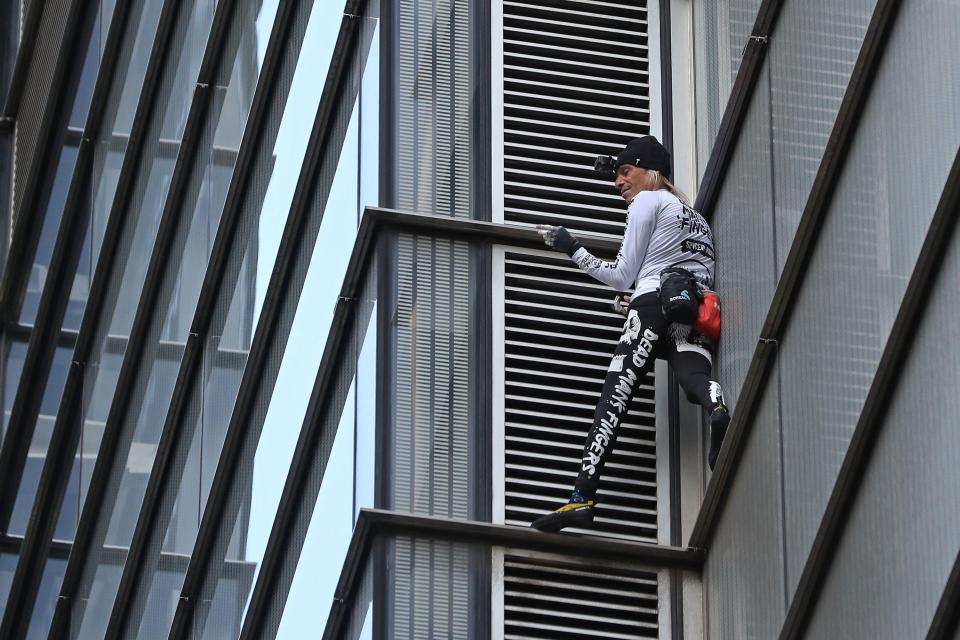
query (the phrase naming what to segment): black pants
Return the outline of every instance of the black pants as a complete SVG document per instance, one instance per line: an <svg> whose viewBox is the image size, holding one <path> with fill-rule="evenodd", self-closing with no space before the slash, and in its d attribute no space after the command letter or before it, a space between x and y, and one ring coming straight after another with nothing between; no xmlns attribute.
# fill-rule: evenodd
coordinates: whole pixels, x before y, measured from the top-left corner
<svg viewBox="0 0 960 640"><path fill-rule="evenodd" d="M658 294L654 292L635 297L629 305L628 317L608 370L583 452L581 469L574 488L585 499L594 499L603 467L613 449L619 429L635 390L653 366L657 357L666 359L674 371L680 385L690 399L710 411L723 402L721 386L710 379L712 346L707 340L695 334L679 338L669 335L670 323L663 317Z"/></svg>

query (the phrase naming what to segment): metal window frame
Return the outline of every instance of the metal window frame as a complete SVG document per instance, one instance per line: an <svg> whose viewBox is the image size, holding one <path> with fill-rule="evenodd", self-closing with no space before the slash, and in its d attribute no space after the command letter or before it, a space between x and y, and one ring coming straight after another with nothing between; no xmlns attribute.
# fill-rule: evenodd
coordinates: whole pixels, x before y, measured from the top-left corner
<svg viewBox="0 0 960 640"><path fill-rule="evenodd" d="M155 311L167 308L174 283L165 281L169 265L177 262L185 247L177 241L178 234L186 231L192 221L183 219L185 212L194 210L188 201L194 170L208 121L211 117L215 94L212 90L228 47L234 13L238 3L217 3L193 92L180 147L171 176L145 278L107 417L86 499L83 505L71 555L65 575L82 576L93 552L103 546L99 524L105 508L114 502L118 488L111 481L117 467L125 462L134 434L127 427L127 413L140 407L146 387L139 383L142 375L149 375L150 369L143 366L146 350L159 336L165 316ZM62 587L57 606L67 602L73 610L77 603L86 600L75 589L67 593ZM115 637L117 622L112 615L107 637ZM185 12L181 15L185 29L191 17ZM195 347L190 335L185 349Z"/></svg>
<svg viewBox="0 0 960 640"><path fill-rule="evenodd" d="M695 547L708 548L737 472L738 463L754 425L754 418L766 389L772 368L778 355L778 344L791 320L790 310L803 285L809 263L842 172L850 148L858 130L860 118L867 102L901 0L879 0L869 24L814 181L758 340L724 444L722 448L688 544Z"/></svg>
<svg viewBox="0 0 960 640"><path fill-rule="evenodd" d="M321 185L319 179L325 156L338 158L342 142L335 139L339 118L343 117L341 101L348 92L359 93L359 82L351 78L352 65L365 63L366 52L358 51L356 43L361 37L362 23L366 19L368 0L347 0L340 30L294 195L248 360L230 419L217 467L179 599L169 637L185 639L192 633L193 617L211 573L224 549L219 544L224 522L234 522L228 513L232 491L239 481L242 455L247 444L259 438L260 428L250 429L249 421L259 397L273 382L263 379L273 348L285 346L290 327L281 328L283 311L287 305L298 303L300 292L290 285L302 253L312 251L313 246L306 246L304 230L308 223L315 193ZM356 96L348 102L352 110Z"/></svg>
<svg viewBox="0 0 960 640"><path fill-rule="evenodd" d="M323 636L324 640L342 638L354 592L371 551L378 540L400 536L419 536L438 540L506 547L590 558L613 559L644 564L656 569L701 570L704 559L702 551L636 542L630 542L608 539L591 539L591 544L583 545L581 537L555 533L543 533L530 529L431 516L422 516L378 509L362 509L344 562Z"/></svg>
<svg viewBox="0 0 960 640"><path fill-rule="evenodd" d="M939 603L926 636L927 640L940 640L954 637L960 625L960 553L958 553L940 599Z"/></svg>
<svg viewBox="0 0 960 640"><path fill-rule="evenodd" d="M0 117L5 121L12 122L16 118L26 81L33 58L43 10L44 2L30 2L27 13L24 19L9 87Z"/></svg>
<svg viewBox="0 0 960 640"><path fill-rule="evenodd" d="M23 172L25 178L19 210L13 211L14 227L0 286L0 323L15 322L19 316L47 212L48 205L83 67L100 7L99 3L74 0L67 14L63 42L50 79L51 91L44 105L37 135L36 150L28 166L18 168L18 173ZM35 5L45 5L41 0L31 4L31 12Z"/></svg>
<svg viewBox="0 0 960 640"><path fill-rule="evenodd" d="M287 565L295 564L302 549L303 540L296 540L296 523L301 508L314 509L307 499L307 482L324 436L322 416L333 390L331 382L343 366L351 323L357 310L357 301L378 244L378 237L386 231L421 234L493 245L501 244L529 248L543 248L542 240L536 230L528 226L499 224L434 214L420 214L368 207L362 217L356 240L340 293L323 355L284 488L240 638L257 637L261 635L270 605L283 605L289 584L278 586ZM584 235L580 239L590 248L609 252L618 250L619 243L605 238Z"/></svg>
<svg viewBox="0 0 960 640"><path fill-rule="evenodd" d="M124 215L143 150L143 141L157 104L155 99L160 83L181 2L177 0L167 0L164 4L138 103L128 150L125 156L82 323L42 472L27 531L0 629L0 637L24 637L36 598L45 560L68 481L82 425L81 416L84 366L93 348L98 320L106 303L109 281L125 219ZM58 599L51 634L57 632L57 623L67 624L69 617L69 600ZM70 575L69 566L64 578L64 587L79 581L80 575Z"/></svg>
<svg viewBox="0 0 960 640"><path fill-rule="evenodd" d="M870 464L874 449L883 432L888 411L917 335L916 328L923 318L940 277L940 267L949 249L960 215L960 151L957 152L938 205L930 224L895 320L839 471L810 552L805 564L779 636L783 640L793 640L804 637L842 539L861 486ZM890 25L895 21L899 0L879 0L877 11L882 13L878 20ZM944 600L956 602L957 594L948 595L951 589L948 582ZM883 32L889 33L890 27L884 25Z"/></svg>
<svg viewBox="0 0 960 640"><path fill-rule="evenodd" d="M5 439L0 455L0 531L7 531L46 384L36 384L37 380L47 380L57 346L63 346L62 324L73 282L73 277L82 254L86 228L89 222L90 208L87 201L90 190L89 172L94 160L94 145L91 141L97 139L102 127L114 74L118 66L122 42L131 34L130 24L133 17L128 2L120 2L116 7L106 39L103 60L99 70L85 128L78 146L78 155L49 267L48 277L44 287L33 327L28 328L11 321L4 326L8 333L21 333L29 343L9 420L9 437ZM76 332L68 332L74 335L72 347L76 345Z"/></svg>
<svg viewBox="0 0 960 640"><path fill-rule="evenodd" d="M278 102L276 93L282 84L281 72L282 64L290 53L297 59L302 42L300 38L289 48L291 30L298 19L306 21L299 13L296 0L282 0L278 7L257 87L241 143L237 162L228 191L223 212L191 327L187 345L182 359L135 529L105 638L121 637L129 620L137 620L145 602L138 583L149 563L151 538L166 533L158 528L172 509L174 502L167 497L179 456L178 452L185 439L186 414L197 385L202 383L202 364L205 342L212 334L216 301L228 287L224 282L230 282L231 250L237 244L237 234L258 154L263 153L263 144L274 144L263 140L272 108L286 103L286 94Z"/></svg>
<svg viewBox="0 0 960 640"><path fill-rule="evenodd" d="M751 103L756 85L761 73L770 37L775 28L784 0L762 0L753 28L747 41L735 81L721 121L716 140L702 178L694 208L710 222L738 142L740 133Z"/></svg>

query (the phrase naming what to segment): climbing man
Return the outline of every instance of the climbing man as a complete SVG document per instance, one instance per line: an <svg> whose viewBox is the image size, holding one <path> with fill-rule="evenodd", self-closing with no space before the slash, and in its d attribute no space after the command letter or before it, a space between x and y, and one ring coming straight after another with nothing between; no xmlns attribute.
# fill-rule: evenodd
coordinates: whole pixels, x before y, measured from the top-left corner
<svg viewBox="0 0 960 640"><path fill-rule="evenodd" d="M609 458L633 394L658 357L667 360L688 397L707 411L710 434L709 467L713 469L730 419L720 385L710 378L714 345L719 336L719 300L712 290L716 256L711 230L702 216L690 207L685 196L671 182L671 160L669 152L651 135L631 140L617 157L599 157L594 168L615 180L613 184L627 204L627 219L621 248L613 262L595 258L562 226L538 225L538 230L548 246L568 254L581 270L622 293L633 286L633 296L617 295L613 307L627 318L607 372L582 455L579 473L568 503L534 521L531 526L543 531L556 531L569 526L582 526L591 523L595 514L596 496L605 461Z"/></svg>

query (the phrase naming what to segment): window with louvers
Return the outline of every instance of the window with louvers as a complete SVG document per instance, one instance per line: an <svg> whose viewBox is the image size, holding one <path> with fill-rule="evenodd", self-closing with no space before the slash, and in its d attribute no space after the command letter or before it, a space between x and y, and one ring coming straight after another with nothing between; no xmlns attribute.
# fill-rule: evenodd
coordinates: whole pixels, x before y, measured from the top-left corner
<svg viewBox="0 0 960 640"><path fill-rule="evenodd" d="M599 179L591 167L597 154L616 155L630 139L650 133L649 68L646 1L631 0L554 0L546 4L529 0L503 0L502 64L503 80L503 218L505 222L562 224L571 229L619 237L624 224L624 204L608 180Z"/></svg>
<svg viewBox="0 0 960 640"><path fill-rule="evenodd" d="M624 318L611 310L612 290L579 271L566 256L545 252L503 252L504 327L504 522L525 526L535 518L567 501L580 465L581 453L613 350L620 336ZM638 388L626 419L620 423L616 446L605 467L599 493L600 503L590 535L656 542L657 510L654 390L652 373Z"/></svg>
<svg viewBox="0 0 960 640"><path fill-rule="evenodd" d="M508 640L530 639L551 640L570 640L576 638L636 639L658 637L658 586L656 573L639 571L615 571L590 565L551 561L505 555L503 565L504 628L503 639Z"/></svg>

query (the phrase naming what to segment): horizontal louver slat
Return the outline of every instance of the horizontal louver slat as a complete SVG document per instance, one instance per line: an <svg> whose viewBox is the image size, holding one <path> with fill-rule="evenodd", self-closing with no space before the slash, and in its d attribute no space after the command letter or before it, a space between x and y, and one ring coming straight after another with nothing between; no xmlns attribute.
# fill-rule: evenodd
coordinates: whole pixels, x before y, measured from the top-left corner
<svg viewBox="0 0 960 640"><path fill-rule="evenodd" d="M612 352L617 344L623 319L610 308L613 291L588 279L565 257L531 253L508 252L504 254L504 357L504 390L505 519L523 525L566 501L579 468L581 453ZM601 501L590 535L655 542L657 521L654 389L652 375L638 386L627 417L620 426L617 444L606 465L600 491Z"/></svg>
<svg viewBox="0 0 960 640"><path fill-rule="evenodd" d="M621 571L572 562L562 563L552 560L505 555L503 569L504 615L504 638L531 638L554 640L581 638L615 638L630 639L658 637L658 584L656 573L641 571Z"/></svg>
<svg viewBox="0 0 960 640"><path fill-rule="evenodd" d="M561 0L544 4L526 0L503 0L502 60L503 146L502 205L503 221L518 224L561 224L572 230L619 240L623 234L625 206L611 184L591 169L597 154L615 155L630 139L650 133L651 104L646 2L633 0ZM609 306L615 292L577 270L569 260L557 254L506 252L502 269L504 384L502 389L504 421L503 521L521 527L567 500L579 467L582 449L623 320ZM504 560L504 638L555 640L582 638L658 638L658 586L656 573L604 571L591 566L506 556ZM628 414L620 424L617 445L605 466L596 518L590 530L568 529L574 535L656 542L658 519L653 375L638 385Z"/></svg>

